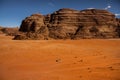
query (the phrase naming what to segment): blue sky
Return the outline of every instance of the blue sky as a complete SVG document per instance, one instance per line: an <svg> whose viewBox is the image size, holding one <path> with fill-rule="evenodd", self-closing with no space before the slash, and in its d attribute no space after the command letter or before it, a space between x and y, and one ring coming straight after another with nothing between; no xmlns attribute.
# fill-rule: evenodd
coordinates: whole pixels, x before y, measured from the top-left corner
<svg viewBox="0 0 120 80"><path fill-rule="evenodd" d="M111 12L115 14L119 17L120 17L120 0L0 0L0 25L6 27L11 27L20 26L22 20L26 17L32 15L30 14L39 13L46 15L45 14L51 13L61 8L70 8L78 10L82 10L88 8L94 8L103 9L107 9Z"/></svg>

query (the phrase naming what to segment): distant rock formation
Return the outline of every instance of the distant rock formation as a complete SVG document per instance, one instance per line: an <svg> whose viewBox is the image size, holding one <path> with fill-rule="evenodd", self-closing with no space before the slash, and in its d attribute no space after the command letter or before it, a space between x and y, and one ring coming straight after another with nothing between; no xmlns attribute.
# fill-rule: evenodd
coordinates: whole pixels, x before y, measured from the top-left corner
<svg viewBox="0 0 120 80"><path fill-rule="evenodd" d="M0 27L0 34L3 34L2 29L3 29L1 25Z"/></svg>
<svg viewBox="0 0 120 80"><path fill-rule="evenodd" d="M49 14L44 16L40 14L34 14L27 18L23 20L21 25L19 31L23 32L23 34L16 35L14 39L39 39L43 40L56 39L83 39L100 38L119 38L120 36L120 19L117 19L114 14L111 13L105 10L95 9L89 9L81 10L81 11L65 8L61 9L58 9L60 10L53 12L55 13Z"/></svg>
<svg viewBox="0 0 120 80"><path fill-rule="evenodd" d="M14 36L22 33L23 32L19 32L19 28L17 27L12 28L4 27L0 26L0 34L4 34L8 36Z"/></svg>

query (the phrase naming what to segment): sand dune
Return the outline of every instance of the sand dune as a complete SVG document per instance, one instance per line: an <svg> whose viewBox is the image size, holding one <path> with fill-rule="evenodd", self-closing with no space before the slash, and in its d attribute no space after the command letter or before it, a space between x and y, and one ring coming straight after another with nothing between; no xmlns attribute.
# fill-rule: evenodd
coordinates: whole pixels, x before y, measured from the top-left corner
<svg viewBox="0 0 120 80"><path fill-rule="evenodd" d="M52 40L20 40L22 41L16 40L10 40L13 38L8 36L2 35L0 35L0 80L120 80L120 40L110 40L104 39L106 40L92 39L70 40L56 40L58 41Z"/></svg>

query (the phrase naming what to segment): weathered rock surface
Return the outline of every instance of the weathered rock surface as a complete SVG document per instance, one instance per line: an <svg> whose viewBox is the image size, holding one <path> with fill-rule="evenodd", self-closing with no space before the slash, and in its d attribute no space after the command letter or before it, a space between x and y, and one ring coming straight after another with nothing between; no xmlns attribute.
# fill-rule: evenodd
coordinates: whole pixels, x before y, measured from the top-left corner
<svg viewBox="0 0 120 80"><path fill-rule="evenodd" d="M2 29L3 29L1 25L0 27L0 34L3 34Z"/></svg>
<svg viewBox="0 0 120 80"><path fill-rule="evenodd" d="M116 30L119 36L120 39L120 17L119 19L117 18L118 25L117 30Z"/></svg>
<svg viewBox="0 0 120 80"><path fill-rule="evenodd" d="M19 32L19 28L15 27L13 28L9 28L0 26L0 34L6 34L8 36L14 36L19 34L20 33L22 32Z"/></svg>
<svg viewBox="0 0 120 80"><path fill-rule="evenodd" d="M66 8L64 8L59 10L54 12L55 13L49 14L44 16L40 14L34 14L29 17L28 17L24 20L23 20L19 30L20 31L24 32L24 38L22 39L70 39L93 38L119 38L120 36L120 19L117 19L114 14L111 13L105 10L95 9L88 9L80 11ZM14 39L18 39L22 36L18 35L20 36L16 35Z"/></svg>
<svg viewBox="0 0 120 80"><path fill-rule="evenodd" d="M43 16L40 14L35 14L31 15L30 17L28 17L24 20L22 22L21 26L19 30L20 31L24 32L24 34L20 34L14 37L16 38L13 39L47 39L48 38L48 34L49 32L47 26L46 24L45 26L44 20L44 16Z"/></svg>

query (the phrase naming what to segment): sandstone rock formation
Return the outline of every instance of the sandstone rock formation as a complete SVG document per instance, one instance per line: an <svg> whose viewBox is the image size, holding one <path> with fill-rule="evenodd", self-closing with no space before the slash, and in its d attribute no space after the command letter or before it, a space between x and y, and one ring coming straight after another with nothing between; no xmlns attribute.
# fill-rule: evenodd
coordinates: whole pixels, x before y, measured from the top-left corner
<svg viewBox="0 0 120 80"><path fill-rule="evenodd" d="M40 14L34 14L29 17L28 17L24 20L23 20L19 30L20 31L25 33L21 35L16 35L14 39L22 39L21 36L24 36L23 40L24 39L78 39L85 38L83 39L90 38L119 38L120 36L120 19L117 19L114 14L111 13L105 10L95 9L89 9L81 10L81 11L65 8L61 9L58 9L60 10L53 12L55 13L49 14L44 16Z"/></svg>
<svg viewBox="0 0 120 80"><path fill-rule="evenodd" d="M4 27L0 26L0 34L6 34L8 36L14 36L20 34L18 33L22 33L18 31L20 30L16 27L12 28Z"/></svg>
<svg viewBox="0 0 120 80"><path fill-rule="evenodd" d="M31 15L30 17L28 17L24 20L23 20L20 28L19 31L21 31L27 34L20 34L15 37L15 39L47 39L48 35L48 31L49 33L47 26L46 24L45 26L44 20L44 16L43 16L40 14L35 14Z"/></svg>
<svg viewBox="0 0 120 80"><path fill-rule="evenodd" d="M119 36L120 39L120 18L118 19L117 17L116 21L117 19L118 25L117 30L116 30Z"/></svg>
<svg viewBox="0 0 120 80"><path fill-rule="evenodd" d="M0 26L0 34L3 34L2 30L2 26Z"/></svg>

